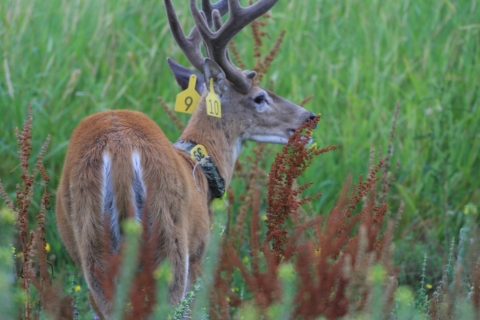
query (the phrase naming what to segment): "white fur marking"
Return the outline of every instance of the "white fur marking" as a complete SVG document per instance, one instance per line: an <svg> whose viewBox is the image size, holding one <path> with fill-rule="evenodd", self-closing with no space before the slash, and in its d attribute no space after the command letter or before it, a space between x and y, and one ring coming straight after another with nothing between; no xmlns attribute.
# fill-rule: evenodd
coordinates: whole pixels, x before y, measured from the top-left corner
<svg viewBox="0 0 480 320"><path fill-rule="evenodd" d="M265 143L285 144L288 142L288 138L275 135L254 135L248 137L248 140Z"/></svg>
<svg viewBox="0 0 480 320"><path fill-rule="evenodd" d="M121 237L117 211L115 207L115 198L112 181L111 162L109 157L105 152L103 155L103 174L102 197L102 214L105 220L105 214L109 214L110 226L110 231L112 243L112 249L117 250Z"/></svg>
<svg viewBox="0 0 480 320"><path fill-rule="evenodd" d="M261 92L264 96L264 102L263 100L260 104L256 104L256 108L259 113L262 113L271 108L270 105L271 101L272 101L268 93L264 90L261 91Z"/></svg>
<svg viewBox="0 0 480 320"><path fill-rule="evenodd" d="M237 138L236 142L235 140L234 151L234 160L235 162L242 151L243 147L243 140L241 138Z"/></svg>
<svg viewBox="0 0 480 320"><path fill-rule="evenodd" d="M132 185L132 190L133 202L135 205L135 218L139 221L141 221L143 208L146 195L146 190L145 185L143 179L141 163L140 155L135 150L132 154L132 159L134 178Z"/></svg>

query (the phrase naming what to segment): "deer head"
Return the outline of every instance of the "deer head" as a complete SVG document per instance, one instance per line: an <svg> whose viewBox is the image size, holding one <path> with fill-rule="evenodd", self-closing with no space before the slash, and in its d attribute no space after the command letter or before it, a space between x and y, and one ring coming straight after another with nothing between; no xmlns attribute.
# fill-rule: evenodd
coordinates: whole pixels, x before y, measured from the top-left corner
<svg viewBox="0 0 480 320"><path fill-rule="evenodd" d="M278 0L261 0L245 8L241 7L237 0L222 0L214 4L207 0L202 0L202 12L197 6L196 0L190 0L190 8L195 24L188 36L184 34L170 0L164 0L173 37L189 61L200 73L190 70L170 59L166 59L181 89L186 89L190 75L196 73L197 79L196 90L203 95L191 120L181 138L206 143L216 140L213 144L219 145L221 139L225 139L224 150L218 150L226 155L224 160L234 163L244 141L249 140L260 142L285 144L296 129L309 119L313 118L314 114L274 93L264 89L254 84L255 72L237 68L230 59L227 48L229 43L239 31L273 7ZM209 91L210 79L213 79L213 87L222 104L222 119L207 116L205 98ZM226 22L222 24L222 16L229 11L229 16ZM198 131L198 126L212 129L202 133ZM202 56L201 48L203 43L207 57Z"/></svg>

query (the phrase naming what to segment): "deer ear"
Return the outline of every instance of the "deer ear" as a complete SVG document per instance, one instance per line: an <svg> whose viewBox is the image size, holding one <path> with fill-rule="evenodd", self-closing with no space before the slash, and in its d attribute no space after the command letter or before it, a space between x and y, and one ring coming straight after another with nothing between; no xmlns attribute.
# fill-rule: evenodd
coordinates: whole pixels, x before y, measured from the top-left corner
<svg viewBox="0 0 480 320"><path fill-rule="evenodd" d="M167 62L172 72L173 73L178 84L183 90L187 89L189 82L190 76L195 73L197 77L195 88L197 92L201 95L204 89L205 82L203 75L200 74L183 66L171 59L167 57Z"/></svg>
<svg viewBox="0 0 480 320"><path fill-rule="evenodd" d="M209 58L205 58L204 63L204 70L205 84L206 88L210 91L210 79L213 79L214 90L217 95L221 97L228 89L228 87L225 74L221 67L215 62Z"/></svg>

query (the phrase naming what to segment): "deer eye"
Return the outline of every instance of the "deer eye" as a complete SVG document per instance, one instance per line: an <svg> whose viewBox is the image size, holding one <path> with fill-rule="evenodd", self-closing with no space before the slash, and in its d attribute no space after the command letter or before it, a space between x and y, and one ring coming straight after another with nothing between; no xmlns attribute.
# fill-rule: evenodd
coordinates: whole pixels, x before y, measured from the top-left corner
<svg viewBox="0 0 480 320"><path fill-rule="evenodd" d="M256 104L260 104L265 101L265 96L262 94L258 96L254 99L254 101Z"/></svg>

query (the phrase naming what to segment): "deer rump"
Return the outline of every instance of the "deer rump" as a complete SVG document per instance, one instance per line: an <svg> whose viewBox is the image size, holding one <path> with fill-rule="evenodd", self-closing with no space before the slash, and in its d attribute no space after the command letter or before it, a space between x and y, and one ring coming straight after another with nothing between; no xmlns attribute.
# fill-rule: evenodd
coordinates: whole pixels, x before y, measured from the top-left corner
<svg viewBox="0 0 480 320"><path fill-rule="evenodd" d="M72 135L57 198L57 223L62 239L75 262L82 268L94 300L103 314L109 314L112 305L106 299L99 271L105 268L103 259L105 255L105 224L108 224L109 247L112 254L119 252L122 237L120 224L125 218L131 217L140 221L146 215L150 231L157 242L154 256L157 263L166 258L170 261L175 276L170 289L170 302L174 304L179 302L187 289L187 284L197 277L200 269L199 264L203 257L209 238L210 220L207 199L204 195L208 186L205 176L199 171L194 182L191 171L192 161L181 151L172 146L158 126L143 113L121 110L98 113L83 120Z"/></svg>

